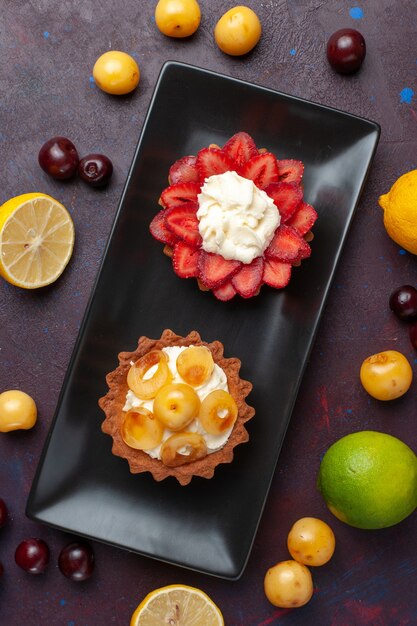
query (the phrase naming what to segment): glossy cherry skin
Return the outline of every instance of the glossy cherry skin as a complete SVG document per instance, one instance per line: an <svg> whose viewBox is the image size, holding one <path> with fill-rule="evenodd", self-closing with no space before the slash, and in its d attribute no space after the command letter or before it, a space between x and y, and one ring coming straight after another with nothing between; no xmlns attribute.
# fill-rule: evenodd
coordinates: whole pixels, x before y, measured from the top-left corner
<svg viewBox="0 0 417 626"><path fill-rule="evenodd" d="M89 578L92 574L94 570L94 554L92 549L88 544L75 542L69 544L61 550L58 560L58 566L63 575L73 581L83 581Z"/></svg>
<svg viewBox="0 0 417 626"><path fill-rule="evenodd" d="M68 139L64 137L53 137L44 144L39 151L38 160L41 167L47 174L56 179L61 180L65 180L73 177L78 169L79 159L78 153L73 143Z"/></svg>
<svg viewBox="0 0 417 626"><path fill-rule="evenodd" d="M2 528L6 524L8 517L8 510L6 504L3 499L0 498L0 528Z"/></svg>
<svg viewBox="0 0 417 626"><path fill-rule="evenodd" d="M346 28L334 32L330 37L327 44L327 58L331 66L339 73L348 74L356 72L361 66L366 55L366 46L364 38L360 32L354 29Z"/></svg>
<svg viewBox="0 0 417 626"><path fill-rule="evenodd" d="M417 291L412 285L404 285L395 290L390 296L389 303L390 309L402 320L409 321L417 318Z"/></svg>
<svg viewBox="0 0 417 626"><path fill-rule="evenodd" d="M81 178L92 187L102 187L108 184L113 172L113 166L111 161L107 156L100 154L89 154L80 161L78 168L78 172Z"/></svg>
<svg viewBox="0 0 417 626"><path fill-rule="evenodd" d="M25 572L32 574L40 574L44 572L49 562L49 549L46 543L40 539L31 538L21 542L17 548L15 554L15 561Z"/></svg>

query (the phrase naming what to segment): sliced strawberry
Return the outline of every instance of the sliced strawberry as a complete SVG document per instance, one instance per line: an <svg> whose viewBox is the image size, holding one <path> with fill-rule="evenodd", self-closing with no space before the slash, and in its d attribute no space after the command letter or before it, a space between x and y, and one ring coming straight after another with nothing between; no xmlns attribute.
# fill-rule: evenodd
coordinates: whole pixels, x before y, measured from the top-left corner
<svg viewBox="0 0 417 626"><path fill-rule="evenodd" d="M225 260L221 255L201 251L199 262L199 267L201 278L206 286L211 289L216 288L230 279L233 275L237 273L242 265L240 261L232 260Z"/></svg>
<svg viewBox="0 0 417 626"><path fill-rule="evenodd" d="M173 261L173 268L176 274L182 278L199 277L198 261L200 253L199 250L183 242L179 242L174 246Z"/></svg>
<svg viewBox="0 0 417 626"><path fill-rule="evenodd" d="M154 238L161 242L170 246L173 246L177 240L173 233L167 228L165 221L165 210L160 210L155 216L151 222L149 227L150 231Z"/></svg>
<svg viewBox="0 0 417 626"><path fill-rule="evenodd" d="M270 286L279 289L284 287L290 282L292 268L291 264L271 259L266 259L264 264L263 281Z"/></svg>
<svg viewBox="0 0 417 626"><path fill-rule="evenodd" d="M299 235L295 229L285 224L277 229L271 242L265 252L266 259L275 259L281 261L294 263L311 255L311 249L307 242Z"/></svg>
<svg viewBox="0 0 417 626"><path fill-rule="evenodd" d="M302 178L304 170L304 165L301 161L289 159L284 159L282 160L278 160L279 180L287 182L293 182L299 184Z"/></svg>
<svg viewBox="0 0 417 626"><path fill-rule="evenodd" d="M315 222L318 216L314 208L309 204L305 202L302 202L288 222L288 225L292 226L298 233L299 235L303 236L311 229Z"/></svg>
<svg viewBox="0 0 417 626"><path fill-rule="evenodd" d="M232 285L241 296L245 298L250 298L256 294L262 283L264 263L263 257L257 257L249 264L243 265L239 272L232 278Z"/></svg>
<svg viewBox="0 0 417 626"><path fill-rule="evenodd" d="M223 301L227 301L232 299L237 293L231 282L227 282L215 289L213 289L213 293L217 299Z"/></svg>
<svg viewBox="0 0 417 626"><path fill-rule="evenodd" d="M299 250L299 259L297 260L302 260L310 257L311 255L311 248L307 241L302 237L301 236L301 241L302 243Z"/></svg>
<svg viewBox="0 0 417 626"><path fill-rule="evenodd" d="M171 185L164 190L161 195L161 200L164 207L169 208L187 203L188 202L197 202L197 196L200 191L200 184L195 182L188 182L186 183L179 183Z"/></svg>
<svg viewBox="0 0 417 626"><path fill-rule="evenodd" d="M240 175L253 181L257 187L263 189L271 183L278 181L279 177L278 165L275 156L271 153L266 152L261 154L258 154L245 163L240 169Z"/></svg>
<svg viewBox="0 0 417 626"><path fill-rule="evenodd" d="M213 175L221 174L227 171L236 171L238 168L236 163L221 149L209 148L205 148L200 150L197 156L196 166L200 177L200 181L203 182L207 178Z"/></svg>
<svg viewBox="0 0 417 626"><path fill-rule="evenodd" d="M198 172L196 166L196 156L189 155L182 158L178 160L170 167L169 174L169 181L171 185L183 182L199 182L199 177Z"/></svg>
<svg viewBox="0 0 417 626"><path fill-rule="evenodd" d="M196 214L198 209L198 204L190 202L185 204L172 207L163 211L167 228L177 237L194 247L200 246L202 240L198 229L199 221Z"/></svg>
<svg viewBox="0 0 417 626"><path fill-rule="evenodd" d="M265 193L272 198L280 213L281 217L281 223L284 223L291 217L302 200L303 194L301 187L294 183L278 182L268 185L265 189Z"/></svg>
<svg viewBox="0 0 417 626"><path fill-rule="evenodd" d="M238 166L241 166L258 153L255 143L251 136L245 132L238 132L229 139L223 147L223 151L236 162Z"/></svg>

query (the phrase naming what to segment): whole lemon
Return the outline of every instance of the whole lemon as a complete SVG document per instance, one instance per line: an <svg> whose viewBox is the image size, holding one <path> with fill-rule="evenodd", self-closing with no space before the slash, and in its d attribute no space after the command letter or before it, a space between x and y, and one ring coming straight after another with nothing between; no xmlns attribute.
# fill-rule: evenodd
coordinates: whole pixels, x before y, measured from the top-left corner
<svg viewBox="0 0 417 626"><path fill-rule="evenodd" d="M335 442L326 452L321 462L317 484L331 512L340 520L352 526L364 529L375 529L388 527L397 524L413 512L417 506L417 457L407 445L397 438L384 433L373 431L360 431L346 436Z"/></svg>
<svg viewBox="0 0 417 626"><path fill-rule="evenodd" d="M384 211L384 225L389 236L398 244L405 249L413 254L417 254L417 168L399 177L387 194L380 196L379 203Z"/></svg>

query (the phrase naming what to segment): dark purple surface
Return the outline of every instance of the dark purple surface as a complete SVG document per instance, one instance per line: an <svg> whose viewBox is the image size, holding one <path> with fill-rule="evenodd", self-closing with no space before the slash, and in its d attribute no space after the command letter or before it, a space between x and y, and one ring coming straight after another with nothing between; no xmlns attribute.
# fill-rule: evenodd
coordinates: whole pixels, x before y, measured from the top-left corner
<svg viewBox="0 0 417 626"><path fill-rule="evenodd" d="M200 29L190 41L167 40L156 29L153 18L154 2L119 1L58 3L46 0L36 3L5 3L0 15L0 42L2 55L0 117L1 202L21 193L39 190L60 199L73 215L77 239L73 259L58 283L40 292L25 292L2 282L0 301L1 389L19 388L34 396L39 412L38 424L32 431L0 434L0 494L9 508L9 521L0 532L0 558L5 570L0 582L0 623L9 626L52 624L67 626L126 625L136 605L152 588L179 582L203 588L219 604L228 626L265 626L272 624L336 626L416 624L417 601L412 582L417 568L417 527L415 514L396 527L380 531L361 531L339 523L327 510L314 486L321 456L332 442L351 431L371 429L392 433L417 450L416 381L406 395L393 403L381 404L366 395L359 382L359 367L364 357L383 349L397 349L406 354L416 372L417 354L410 344L407 327L388 309L389 294L401 284L417 284L416 260L387 238L377 200L401 174L417 167L417 115L415 109L417 42L415 23L400 18L415 13L414 0L366 2L360 20L349 15L360 16L357 3L310 1L248 3L258 12L264 31L259 45L246 59L226 57L214 45L212 33L215 22L230 5L217 0L200 2L203 17ZM73 537L27 520L24 510L37 462L50 426L63 378L105 245L140 130L161 65L170 58L191 63L364 116L381 123L382 133L376 157L348 238L299 395L248 566L239 582L225 582L94 543L96 567L92 578L75 586L57 568L58 553ZM272 608L263 594L263 575L274 562L288 558L285 539L294 520L309 514L329 521L336 535L337 547L331 563L313 571L315 594L307 607L291 611ZM116 169L109 187L102 191L89 189L80 181L60 182L49 179L36 163L40 146L53 135L69 136L81 154L100 151L110 157ZM89 80L96 58L109 48L133 53L141 69L141 83L131 96L120 98L105 95ZM341 27L356 27L366 38L367 55L360 72L350 77L337 75L327 63L325 48L329 34ZM20 541L35 535L45 540L52 550L48 572L35 578L24 573L14 564L14 552Z"/></svg>

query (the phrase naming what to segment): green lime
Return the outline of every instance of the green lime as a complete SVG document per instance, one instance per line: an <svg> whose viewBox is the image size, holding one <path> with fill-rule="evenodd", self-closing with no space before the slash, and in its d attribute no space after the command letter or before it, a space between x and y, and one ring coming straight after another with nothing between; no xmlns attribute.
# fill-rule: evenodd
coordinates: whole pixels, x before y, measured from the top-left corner
<svg viewBox="0 0 417 626"><path fill-rule="evenodd" d="M360 431L346 436L335 442L326 452L321 463L317 484L331 512L340 520L358 528L369 529L385 528L398 523L412 513L417 506L417 457L407 445L397 438L387 434L373 431Z"/></svg>

